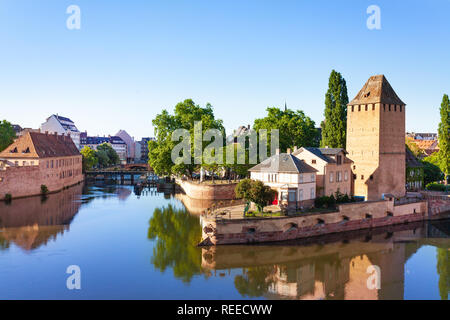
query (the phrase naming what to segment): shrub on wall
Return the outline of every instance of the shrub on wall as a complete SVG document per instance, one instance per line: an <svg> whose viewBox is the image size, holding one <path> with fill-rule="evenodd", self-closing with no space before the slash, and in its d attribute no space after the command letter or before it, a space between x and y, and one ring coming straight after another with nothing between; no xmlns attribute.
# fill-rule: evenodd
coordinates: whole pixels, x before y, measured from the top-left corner
<svg viewBox="0 0 450 320"><path fill-rule="evenodd" d="M426 185L426 189L429 190L434 191L438 191L449 192L450 190L450 186L447 186L443 184L434 183L430 183Z"/></svg>
<svg viewBox="0 0 450 320"><path fill-rule="evenodd" d="M41 193L42 195L46 195L49 191L46 185L41 185Z"/></svg>
<svg viewBox="0 0 450 320"><path fill-rule="evenodd" d="M4 199L6 203L10 203L12 200L12 195L8 193L4 195L6 196L5 197Z"/></svg>

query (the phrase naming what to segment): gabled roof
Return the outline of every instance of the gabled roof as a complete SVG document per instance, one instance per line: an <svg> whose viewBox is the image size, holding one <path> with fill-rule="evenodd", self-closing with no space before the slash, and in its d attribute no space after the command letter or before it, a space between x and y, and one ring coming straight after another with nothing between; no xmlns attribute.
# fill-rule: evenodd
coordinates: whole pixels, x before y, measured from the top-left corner
<svg viewBox="0 0 450 320"><path fill-rule="evenodd" d="M16 140L16 141L0 153L0 158L40 158L57 157L76 156L80 154L77 148L69 136L63 136L59 135L34 132L27 132Z"/></svg>
<svg viewBox="0 0 450 320"><path fill-rule="evenodd" d="M374 76L371 76L356 96L348 105L355 105L375 103L391 104L400 105L406 105L397 95L387 80L384 75L378 75Z"/></svg>
<svg viewBox="0 0 450 320"><path fill-rule="evenodd" d="M274 155L248 170L250 171L257 172L272 172L295 173L312 173L317 172L317 170L291 154L282 153Z"/></svg>
<svg viewBox="0 0 450 320"><path fill-rule="evenodd" d="M53 114L55 115L50 116L47 120L52 117L56 117L55 118L64 129L65 130L76 132L80 132L79 131L72 120L66 117L64 117L57 115Z"/></svg>
<svg viewBox="0 0 450 320"><path fill-rule="evenodd" d="M293 153L294 156L296 156L303 152L304 150L308 151L312 153L319 158L328 163L334 163L336 162L334 158L331 158L337 155L338 153L342 152L345 154L349 154L342 148L324 148L306 147L302 147Z"/></svg>
<svg viewBox="0 0 450 320"><path fill-rule="evenodd" d="M410 148L406 147L405 157L406 163L406 167L423 167L423 166L409 149Z"/></svg>

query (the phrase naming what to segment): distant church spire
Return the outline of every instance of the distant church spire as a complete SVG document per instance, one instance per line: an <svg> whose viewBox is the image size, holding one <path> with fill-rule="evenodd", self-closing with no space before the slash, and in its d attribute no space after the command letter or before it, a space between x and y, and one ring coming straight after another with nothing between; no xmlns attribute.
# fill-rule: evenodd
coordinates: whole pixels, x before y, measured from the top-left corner
<svg viewBox="0 0 450 320"><path fill-rule="evenodd" d="M287 104L285 100L285 113L287 110Z"/></svg>

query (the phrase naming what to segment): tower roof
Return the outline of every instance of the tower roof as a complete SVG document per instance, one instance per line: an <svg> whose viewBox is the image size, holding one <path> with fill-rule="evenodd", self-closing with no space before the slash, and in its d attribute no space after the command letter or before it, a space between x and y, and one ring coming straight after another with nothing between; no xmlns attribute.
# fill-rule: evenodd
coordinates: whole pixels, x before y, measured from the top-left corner
<svg viewBox="0 0 450 320"><path fill-rule="evenodd" d="M376 103L380 103L402 105L406 105L397 95L387 80L384 75L376 75L370 77L363 87L356 96L348 105L354 105Z"/></svg>

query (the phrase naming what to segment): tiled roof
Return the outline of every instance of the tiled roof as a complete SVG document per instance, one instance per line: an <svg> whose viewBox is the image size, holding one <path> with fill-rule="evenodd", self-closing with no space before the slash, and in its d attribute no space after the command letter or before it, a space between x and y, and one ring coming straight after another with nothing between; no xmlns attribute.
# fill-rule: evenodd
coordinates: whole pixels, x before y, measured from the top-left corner
<svg viewBox="0 0 450 320"><path fill-rule="evenodd" d="M77 148L69 136L63 136L59 135L34 132L28 132L20 137L12 144L10 146L0 153L0 157L5 158L39 158L58 157L75 156L80 154Z"/></svg>
<svg viewBox="0 0 450 320"><path fill-rule="evenodd" d="M282 154L274 155L248 170L250 171L259 172L273 172L296 173L310 173L317 172L317 170L307 164L303 161L290 154L284 153L280 153Z"/></svg>
<svg viewBox="0 0 450 320"><path fill-rule="evenodd" d="M307 150L315 155L319 158L327 162L328 163L336 163L335 159L330 156L336 156L338 153L343 152L344 154L348 154L347 153L343 148L321 148L307 147L303 147L294 152L293 155L299 155L303 150Z"/></svg>
<svg viewBox="0 0 450 320"><path fill-rule="evenodd" d="M355 105L375 103L391 104L400 105L406 105L397 95L387 80L384 75L378 75L374 76L371 76L353 100L348 105Z"/></svg>
<svg viewBox="0 0 450 320"><path fill-rule="evenodd" d="M423 166L417 159L411 151L406 146L405 158L406 162L406 166L409 167L423 167Z"/></svg>
<svg viewBox="0 0 450 320"><path fill-rule="evenodd" d="M115 136L107 137L103 137L89 136L87 137L82 139L81 144L94 145L98 145L103 143L120 144L127 144L119 137Z"/></svg>

